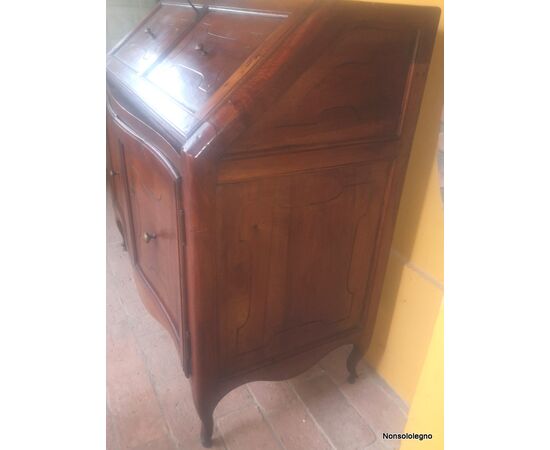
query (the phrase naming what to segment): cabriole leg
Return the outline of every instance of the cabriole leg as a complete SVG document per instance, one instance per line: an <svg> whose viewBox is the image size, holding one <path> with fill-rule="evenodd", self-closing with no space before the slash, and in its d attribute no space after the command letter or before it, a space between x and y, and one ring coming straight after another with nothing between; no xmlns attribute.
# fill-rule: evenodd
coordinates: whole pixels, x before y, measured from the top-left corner
<svg viewBox="0 0 550 450"><path fill-rule="evenodd" d="M202 424L201 429L201 440L202 446L206 448L210 448L212 444L213 422L212 414L208 415L210 416L205 417L201 417Z"/></svg>

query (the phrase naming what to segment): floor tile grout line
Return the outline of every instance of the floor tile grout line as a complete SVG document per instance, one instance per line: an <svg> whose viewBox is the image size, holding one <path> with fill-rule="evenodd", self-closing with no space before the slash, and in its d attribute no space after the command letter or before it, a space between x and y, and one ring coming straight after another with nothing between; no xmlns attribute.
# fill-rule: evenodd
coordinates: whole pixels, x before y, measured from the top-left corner
<svg viewBox="0 0 550 450"><path fill-rule="evenodd" d="M365 375L371 375L371 380L399 410L399 411L403 413L405 417L408 417L410 408L406 402L397 394L368 362L364 357L360 359L364 363L365 367L364 371L358 376ZM329 376L338 387L338 380L327 370L321 365L320 366Z"/></svg>
<svg viewBox="0 0 550 450"><path fill-rule="evenodd" d="M250 404L246 404L233 410L227 412L216 417L214 420L217 425L221 435L224 436L219 425L220 420L237 413L241 412L247 408L254 405L261 408L259 404L248 387L248 384L240 386L247 390L253 401L252 405ZM260 409L260 413L262 412ZM225 444L225 438L224 441Z"/></svg>
<svg viewBox="0 0 550 450"><path fill-rule="evenodd" d="M380 388L393 404L407 417L410 409L406 402L396 393L369 363L365 360L363 360L366 366L365 370L371 374L372 381L376 386Z"/></svg>
<svg viewBox="0 0 550 450"><path fill-rule="evenodd" d="M401 398L395 391L387 382L368 361L365 356L360 360L364 363L366 371L371 373L373 382L382 389L403 412L407 415L410 409L410 408L406 401Z"/></svg>
<svg viewBox="0 0 550 450"><path fill-rule="evenodd" d="M264 410L257 400L255 396L248 386L248 384L244 385L251 396L255 404L263 418L263 419L267 424L272 434L281 448L285 450L286 450L286 447L282 442L278 434L274 429L272 424L271 422L267 417Z"/></svg>
<svg viewBox="0 0 550 450"><path fill-rule="evenodd" d="M443 282L437 279L417 265L409 259L408 259L396 249L392 248L389 253L397 258L400 263L407 267L418 274L422 278L426 281L432 284L443 292L444 286Z"/></svg>
<svg viewBox="0 0 550 450"><path fill-rule="evenodd" d="M219 422L220 418L216 418L218 419L214 419L214 425L215 429L217 429L222 442L222 445L225 450L229 450L229 448L226 442L224 435L220 426L219 427ZM227 414L223 416L221 417L227 416Z"/></svg>
<svg viewBox="0 0 550 450"><path fill-rule="evenodd" d="M397 449L388 448L383 442L380 438L383 432L378 433L376 429L378 427L374 427L360 412L350 400L350 398L340 387L337 380L331 375L329 371L326 371L330 380L331 380L340 393L342 394L346 401L352 408L363 420L375 436L375 440L369 444L366 448L369 446L373 445L376 441L380 441L382 446L388 450L395 450Z"/></svg>
<svg viewBox="0 0 550 450"><path fill-rule="evenodd" d="M221 414L222 415L219 415L214 418L215 422L217 422L222 419L227 417L235 413L241 412L242 411L251 405L247 404L246 404L237 408Z"/></svg>
<svg viewBox="0 0 550 450"><path fill-rule="evenodd" d="M377 427L373 426L361 413L355 406L348 395L342 390L335 379L329 374L329 377L336 387L344 397L348 403L359 416L363 419L374 435L376 439L367 446L373 445L376 441L380 441L383 447L389 450L393 450L395 449L388 448L380 438L383 432L378 433Z"/></svg>
<svg viewBox="0 0 550 450"><path fill-rule="evenodd" d="M330 445L332 449L337 450L337 448L325 431L323 427L320 425L307 405L298 393L290 380L286 380L285 383L287 383L292 391L295 395L300 403L303 405L307 413L313 422L320 432ZM320 374L316 376L321 376Z"/></svg>
<svg viewBox="0 0 550 450"><path fill-rule="evenodd" d="M344 398L347 404L354 410L367 426L375 437L375 441L368 445L374 444L374 442L378 439L378 435L367 419L363 416L355 406L350 400L350 399L340 388L340 386L337 381L331 375L329 371L325 371L328 375L329 379Z"/></svg>

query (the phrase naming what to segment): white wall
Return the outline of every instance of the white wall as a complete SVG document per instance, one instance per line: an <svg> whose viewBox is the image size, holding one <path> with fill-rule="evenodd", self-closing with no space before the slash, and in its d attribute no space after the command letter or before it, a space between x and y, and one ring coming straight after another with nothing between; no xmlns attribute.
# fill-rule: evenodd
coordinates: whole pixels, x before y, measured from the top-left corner
<svg viewBox="0 0 550 450"><path fill-rule="evenodd" d="M107 52L138 23L142 20L145 15L154 7L158 0L106 0L106 21L107 37L106 35Z"/></svg>

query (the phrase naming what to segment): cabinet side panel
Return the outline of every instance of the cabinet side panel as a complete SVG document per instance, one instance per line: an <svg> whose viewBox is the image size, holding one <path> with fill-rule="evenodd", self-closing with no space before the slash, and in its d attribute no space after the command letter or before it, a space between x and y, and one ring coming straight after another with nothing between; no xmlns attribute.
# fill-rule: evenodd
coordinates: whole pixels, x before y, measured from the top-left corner
<svg viewBox="0 0 550 450"><path fill-rule="evenodd" d="M367 287L390 165L388 160L363 165L339 167L311 172L219 185L217 189L217 250L219 329L222 365L228 373L244 368L253 368L267 361L322 342L337 335L354 332L361 325L367 295Z"/></svg>

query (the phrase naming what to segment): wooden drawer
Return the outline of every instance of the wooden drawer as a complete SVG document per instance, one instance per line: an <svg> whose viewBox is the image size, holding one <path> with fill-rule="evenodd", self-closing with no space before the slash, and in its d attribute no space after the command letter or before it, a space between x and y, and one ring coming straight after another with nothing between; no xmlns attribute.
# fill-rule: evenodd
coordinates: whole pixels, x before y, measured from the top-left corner
<svg viewBox="0 0 550 450"><path fill-rule="evenodd" d="M183 285L184 281L182 252L183 238L181 234L183 214L180 205L180 177L168 160L158 152L134 138L131 134L127 133L122 143L129 197L129 211L133 228L134 262L135 270L149 291L149 296L164 313L174 335L180 341L183 335Z"/></svg>
<svg viewBox="0 0 550 450"><path fill-rule="evenodd" d="M126 42L117 50L115 54L117 58L136 71L140 73L145 71L153 65L164 52L166 52L179 36L190 30L195 19L195 14L190 6L178 5L160 5L154 13L136 29Z"/></svg>
<svg viewBox="0 0 550 450"><path fill-rule="evenodd" d="M253 14L246 14L214 10L207 14L188 36L183 39L164 61L152 70L148 78L180 103L193 111L197 111L218 88L223 84L281 22L285 16Z"/></svg>

